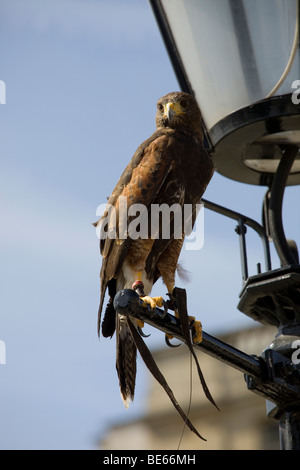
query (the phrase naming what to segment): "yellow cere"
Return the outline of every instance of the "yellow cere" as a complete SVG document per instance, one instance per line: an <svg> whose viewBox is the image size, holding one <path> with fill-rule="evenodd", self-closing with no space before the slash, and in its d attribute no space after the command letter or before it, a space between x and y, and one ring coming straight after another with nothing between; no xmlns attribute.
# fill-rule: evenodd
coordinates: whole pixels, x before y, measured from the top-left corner
<svg viewBox="0 0 300 470"><path fill-rule="evenodd" d="M179 102L174 103L170 102L169 102L165 105L164 110L164 115L167 115L170 109L171 107L171 109L176 115L180 114L184 114L184 111L183 111Z"/></svg>

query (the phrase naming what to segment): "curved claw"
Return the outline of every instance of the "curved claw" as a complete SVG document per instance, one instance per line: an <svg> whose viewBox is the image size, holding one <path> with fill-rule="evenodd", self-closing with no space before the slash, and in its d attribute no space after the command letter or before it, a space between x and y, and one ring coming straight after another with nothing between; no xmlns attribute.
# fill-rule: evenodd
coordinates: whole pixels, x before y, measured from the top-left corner
<svg viewBox="0 0 300 470"><path fill-rule="evenodd" d="M139 326L138 325L137 329L140 335L141 336L145 338L149 337L151 334L146 335L143 331L141 327Z"/></svg>
<svg viewBox="0 0 300 470"><path fill-rule="evenodd" d="M168 335L165 335L165 341L167 345L168 346L172 348L176 348L180 346L180 342L179 344L175 344L175 345L170 342L170 337L169 339Z"/></svg>

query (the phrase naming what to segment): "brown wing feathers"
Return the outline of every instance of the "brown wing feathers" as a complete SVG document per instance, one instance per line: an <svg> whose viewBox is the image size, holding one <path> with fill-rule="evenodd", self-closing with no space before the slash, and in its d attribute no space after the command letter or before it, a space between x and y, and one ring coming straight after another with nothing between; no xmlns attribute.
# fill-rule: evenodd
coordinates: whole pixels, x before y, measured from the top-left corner
<svg viewBox="0 0 300 470"><path fill-rule="evenodd" d="M118 235L119 227L119 208L118 199L122 196L127 198L128 206L136 203L143 204L147 207L152 203L164 182L172 166L172 154L167 150L168 142L168 137L160 132L155 132L155 139L149 139L142 145L138 149L132 160L123 173L111 196L107 202L116 208L116 232ZM98 323L98 332L101 319L101 313L106 289L108 282L112 279L117 277L121 266L129 250L132 240L128 238L121 244L118 244L116 240L107 238L101 241L101 253L103 257L103 261L100 275L101 287L101 293Z"/></svg>
<svg viewBox="0 0 300 470"><path fill-rule="evenodd" d="M119 224L120 196L126 198L128 207L136 203L142 204L149 209L152 204L167 204L171 206L174 202L193 205L193 221L194 223L195 205L199 202L213 174L213 164L202 143L201 116L198 106L194 98L186 93L176 92L164 96L158 101L156 119L157 128L153 135L139 146L132 159L122 174L108 201L109 207L114 207L116 216L115 227L118 236ZM107 287L109 292L109 299L102 324L102 336L112 336L116 330L117 346L117 368L121 393L125 403L128 397L133 399L134 395L136 368L136 343L141 351L147 350L141 346L141 337L138 343L133 321L116 314L113 304L116 289L124 275L120 276L125 261L130 261L129 257L135 258L135 241L129 238L122 240L106 238L100 242L100 248L103 259L100 277L101 284L100 303L98 314L98 332L100 329L101 313ZM164 239L160 236L151 246L145 268L145 272L149 280L153 283L163 274L164 282L174 277L178 256L183 244L174 240L173 224L169 239ZM159 372L157 376L161 384L165 383ZM174 403L172 395L166 386L165 389ZM150 360L152 372L157 369ZM177 409L182 416L182 410L176 405ZM195 430L187 420L190 429Z"/></svg>

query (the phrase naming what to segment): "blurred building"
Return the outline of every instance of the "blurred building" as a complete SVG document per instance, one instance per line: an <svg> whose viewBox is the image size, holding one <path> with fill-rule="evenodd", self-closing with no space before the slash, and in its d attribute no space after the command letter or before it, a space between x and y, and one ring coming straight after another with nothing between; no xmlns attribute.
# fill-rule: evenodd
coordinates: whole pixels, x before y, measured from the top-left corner
<svg viewBox="0 0 300 470"><path fill-rule="evenodd" d="M248 390L242 373L200 351L196 351L199 362L210 390L221 411L215 409L205 397L200 384L195 366L186 346L182 345L177 349L165 348L153 353L159 367L169 384L177 400L184 410L188 409L192 393L191 407L189 418L207 442L200 441L189 429L185 428L180 446L181 450L195 449L212 450L270 450L279 449L278 423L266 415L266 404L264 398ZM148 393L147 408L140 419L111 427L99 444L100 449L116 449L177 450L184 424L160 385L152 378ZM270 344L276 333L272 327L259 326L254 328L238 331L218 337L223 341L249 354L259 354Z"/></svg>

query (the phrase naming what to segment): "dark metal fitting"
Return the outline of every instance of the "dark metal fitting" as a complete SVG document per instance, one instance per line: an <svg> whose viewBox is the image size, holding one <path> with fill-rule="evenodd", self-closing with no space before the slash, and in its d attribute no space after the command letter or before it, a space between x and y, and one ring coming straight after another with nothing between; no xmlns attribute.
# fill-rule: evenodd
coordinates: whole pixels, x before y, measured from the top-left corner
<svg viewBox="0 0 300 470"><path fill-rule="evenodd" d="M237 225L235 228L235 232L239 235L244 234L247 232L247 227L244 225Z"/></svg>
<svg viewBox="0 0 300 470"><path fill-rule="evenodd" d="M247 388L250 390L255 390L257 388L257 384L253 377L246 374L244 374L245 382L246 380Z"/></svg>
<svg viewBox="0 0 300 470"><path fill-rule="evenodd" d="M277 376L284 378L287 382L295 384L297 383L300 384L300 371L299 366L296 365L291 362L280 362L276 364L274 364L274 371Z"/></svg>

